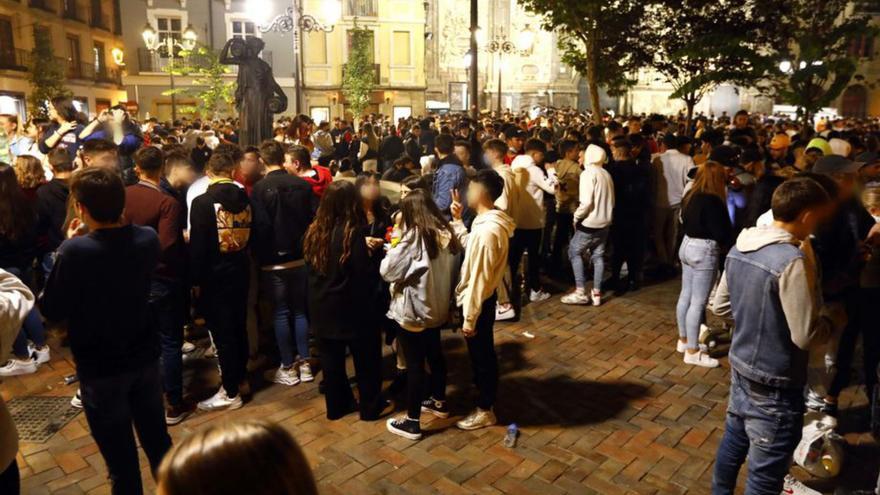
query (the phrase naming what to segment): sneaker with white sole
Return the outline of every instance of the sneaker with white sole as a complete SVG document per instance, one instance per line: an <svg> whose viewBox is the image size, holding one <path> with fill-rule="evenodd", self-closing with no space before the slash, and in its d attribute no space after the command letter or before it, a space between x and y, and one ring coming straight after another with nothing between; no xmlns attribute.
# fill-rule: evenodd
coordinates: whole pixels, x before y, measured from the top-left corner
<svg viewBox="0 0 880 495"><path fill-rule="evenodd" d="M395 418L389 418L386 422L386 426L389 432L407 439L415 441L421 439L422 437L419 420L410 419L406 415Z"/></svg>
<svg viewBox="0 0 880 495"><path fill-rule="evenodd" d="M530 301L534 303L545 301L552 296L547 292L539 289L538 291L532 290L530 292Z"/></svg>
<svg viewBox="0 0 880 495"><path fill-rule="evenodd" d="M79 409L83 408L82 398L80 389L77 389L76 393L75 394L71 399L70 403L72 407Z"/></svg>
<svg viewBox="0 0 880 495"><path fill-rule="evenodd" d="M297 373L297 370L293 367L288 368L280 367L273 373L270 369L266 374L266 379L274 383L289 386L293 386L298 385L301 381Z"/></svg>
<svg viewBox="0 0 880 495"><path fill-rule="evenodd" d="M676 351L679 353L685 353L687 348L687 343L679 339L677 339L676 344Z"/></svg>
<svg viewBox="0 0 880 495"><path fill-rule="evenodd" d="M562 304L574 305L591 305L591 299L585 292L575 291L565 295L561 299Z"/></svg>
<svg viewBox="0 0 880 495"><path fill-rule="evenodd" d="M792 476L790 475L786 475L784 481L783 489L780 495L822 495L822 492L817 491L808 487Z"/></svg>
<svg viewBox="0 0 880 495"><path fill-rule="evenodd" d="M7 377L23 375L35 373L38 369L37 360L30 358L23 360L12 358L4 366L0 367L0 376Z"/></svg>
<svg viewBox="0 0 880 495"><path fill-rule="evenodd" d="M703 351L698 351L695 353L684 352L684 363L708 368L714 368L719 366L719 361L711 357Z"/></svg>
<svg viewBox="0 0 880 495"><path fill-rule="evenodd" d="M508 304L509 305L496 305L496 321L507 321L515 319L516 315L515 308L514 310L513 306Z"/></svg>
<svg viewBox="0 0 880 495"><path fill-rule="evenodd" d="M217 393L210 398L202 401L198 403L198 409L205 411L210 411L223 409L232 410L241 408L243 404L240 394L232 398L228 397L227 393L223 387L221 386Z"/></svg>
<svg viewBox="0 0 880 495"><path fill-rule="evenodd" d="M592 290L591 291L590 298L593 306L600 306L602 303L602 292L594 289Z"/></svg>
<svg viewBox="0 0 880 495"><path fill-rule="evenodd" d="M33 357L38 365L46 363L50 361L50 348L47 344L40 348L35 347L32 343L28 343L28 351L29 355Z"/></svg>
<svg viewBox="0 0 880 495"><path fill-rule="evenodd" d="M314 376L310 365L306 360L299 366L299 377L302 382L310 382L314 381Z"/></svg>
<svg viewBox="0 0 880 495"><path fill-rule="evenodd" d="M484 410L477 408L469 415L456 423L456 425L459 429L466 430L474 430L492 426L497 424L497 419L492 409Z"/></svg>
<svg viewBox="0 0 880 495"><path fill-rule="evenodd" d="M437 400L432 397L421 402L421 411L424 413L428 413L442 419L448 418L450 413L446 401Z"/></svg>

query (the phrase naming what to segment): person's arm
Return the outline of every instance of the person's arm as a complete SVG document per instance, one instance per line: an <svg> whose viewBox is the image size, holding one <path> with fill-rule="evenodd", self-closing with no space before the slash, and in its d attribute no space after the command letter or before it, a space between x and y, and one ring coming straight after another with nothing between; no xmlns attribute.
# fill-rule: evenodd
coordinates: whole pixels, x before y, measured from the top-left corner
<svg viewBox="0 0 880 495"><path fill-rule="evenodd" d="M87 124L79 134L78 137L80 140L95 139L103 139L104 137L103 131L99 137L91 137L96 133L101 131L98 131L99 126L103 123L102 116L100 116Z"/></svg>
<svg viewBox="0 0 880 495"><path fill-rule="evenodd" d="M359 146L357 154L357 160L362 161L363 159L367 154L369 150L369 146L363 141L357 141L359 142Z"/></svg>
<svg viewBox="0 0 880 495"><path fill-rule="evenodd" d="M703 218L706 223L705 227L709 230L711 237L724 249L731 244L733 235L733 229L728 212L727 207L721 199L713 195L710 200L704 204L695 205L695 207L704 206L704 214ZM698 199L693 197L692 201Z"/></svg>
<svg viewBox="0 0 880 495"><path fill-rule="evenodd" d="M55 125L50 128L53 132L49 133L49 135L39 142L39 149L43 154L47 154L57 146L64 134L71 131L76 128L76 123L66 122L63 124Z"/></svg>
<svg viewBox="0 0 880 495"><path fill-rule="evenodd" d="M194 200L190 209L191 214L190 219L191 223L189 239L190 239L190 264L192 277L194 286L200 286L204 278L209 256L210 234L210 230L216 227L215 215L210 201Z"/></svg>
<svg viewBox="0 0 880 495"><path fill-rule="evenodd" d="M594 203L593 194L596 182L593 176L586 177L582 174L579 184L579 205L575 212L574 217L576 223L579 223L588 216L594 207Z"/></svg>
<svg viewBox="0 0 880 495"><path fill-rule="evenodd" d="M444 212L448 210L451 204L452 200L450 193L453 189L457 190L454 178L442 165L435 175L433 190L434 191L433 198L438 208Z"/></svg>
<svg viewBox="0 0 880 495"><path fill-rule="evenodd" d="M830 317L820 314L820 309L817 304L817 300L809 283L806 270L806 265L803 258L797 258L786 267L779 278L779 295L782 308L791 333L791 340L799 349L808 350L813 342L824 342L834 329L834 322Z"/></svg>
<svg viewBox="0 0 880 495"><path fill-rule="evenodd" d="M462 294L463 329L474 330L476 326L476 322L480 315L483 302L489 297L495 289L491 284L493 271L506 264L506 260L498 259L503 254L500 249L492 248L496 239L484 239L476 249L469 251L468 255L473 258L464 261L471 270L471 277Z"/></svg>
<svg viewBox="0 0 880 495"><path fill-rule="evenodd" d="M555 186L556 182L549 176L545 176L539 167L533 166L528 169L531 181L537 185L540 189L549 194L555 194L556 190Z"/></svg>
<svg viewBox="0 0 880 495"><path fill-rule="evenodd" d="M222 48L219 60L220 63L226 65L238 64L240 62L239 59L230 55L230 50L233 43L238 42L235 37L226 42L223 48Z"/></svg>
<svg viewBox="0 0 880 495"><path fill-rule="evenodd" d="M166 195L160 207L160 214L158 226L158 235L161 255L161 259L166 260L168 255L177 249L181 230L180 220L181 216L181 207L178 201Z"/></svg>
<svg viewBox="0 0 880 495"><path fill-rule="evenodd" d="M70 313L71 294L76 290L76 277L69 277L68 272L78 264L68 259L68 255L65 248L70 246L66 242L57 250L54 264L39 299L41 313L48 321L60 322L66 320Z"/></svg>
<svg viewBox="0 0 880 495"><path fill-rule="evenodd" d="M726 277L726 269L722 274L713 299L711 307L712 312L718 317L727 318L732 316L732 310L730 302L730 298L728 285Z"/></svg>
<svg viewBox="0 0 880 495"><path fill-rule="evenodd" d="M19 278L3 270L0 270L0 355L8 356L11 351L12 345L21 327L22 323L34 305L35 299L33 294Z"/></svg>
<svg viewBox="0 0 880 495"><path fill-rule="evenodd" d="M414 252L417 248L413 242L414 236L411 234L404 234L404 236L396 246L388 250L380 265L380 274L385 281L391 283L397 283L404 282L406 279L414 260Z"/></svg>

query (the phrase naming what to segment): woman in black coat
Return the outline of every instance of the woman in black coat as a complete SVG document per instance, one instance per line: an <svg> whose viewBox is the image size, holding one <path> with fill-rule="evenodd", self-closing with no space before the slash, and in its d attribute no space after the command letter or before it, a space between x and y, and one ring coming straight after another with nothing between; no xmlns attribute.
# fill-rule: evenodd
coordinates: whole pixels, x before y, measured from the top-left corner
<svg viewBox="0 0 880 495"><path fill-rule="evenodd" d="M325 192L321 204L304 240L304 255L309 270L308 291L310 322L318 341L321 365L324 373L324 389L328 420L338 419L358 409L362 420L375 420L380 418L390 404L381 396L381 341L379 327L375 318L369 317L375 313L375 291L380 279L377 265L373 260L374 253L368 246L364 228L365 220L357 188L347 180L332 183ZM360 402L356 402L350 388L345 368L346 348L350 349L358 379Z"/></svg>

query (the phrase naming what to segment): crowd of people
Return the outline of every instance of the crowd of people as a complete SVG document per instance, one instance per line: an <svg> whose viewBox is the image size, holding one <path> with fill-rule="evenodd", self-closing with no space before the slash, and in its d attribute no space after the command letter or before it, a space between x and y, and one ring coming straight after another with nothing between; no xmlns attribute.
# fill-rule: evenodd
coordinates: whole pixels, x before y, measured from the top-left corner
<svg viewBox="0 0 880 495"><path fill-rule="evenodd" d="M475 407L455 424L466 431L494 425L499 374L494 342L494 323L522 318L524 306L550 299L551 287L570 286L560 303L590 307L640 289L645 282L682 278L675 314L682 366L718 367L720 357L705 345L708 309L732 325L730 407L715 469L713 493L733 493L738 471L749 455L748 493L811 493L788 473L807 407L836 417L840 392L848 385L860 337L867 398L876 402L880 338L871 309L880 292L880 122L840 119L806 128L785 118L760 115L698 116L690 127L681 116L603 116L601 125L571 108L470 116L453 114L391 120L384 115L317 123L303 115L276 121L274 140L240 144L235 120L137 121L118 105L87 121L67 98L50 102L48 120L0 114L0 266L21 294L15 305L15 330L2 335L0 350L12 356L0 370L0 378L33 373L52 359L45 328L61 324L76 365L79 389L70 403L82 409L107 466L115 494L143 492L132 423L163 494L214 492L210 472L269 447L291 463L305 464L296 443L275 426L259 423L206 430L174 448L167 430L194 412L241 408L251 393L249 367L257 354L271 356L265 379L287 387L318 380L330 421L357 412L361 420L374 421L392 414L398 394L406 413L385 419L388 432L414 441L422 438L421 414L449 418L442 334L457 329L465 339L476 391ZM196 347L189 339L197 323L208 330L221 384L213 395L191 406L183 381L184 357ZM4 439L2 464L1 489L18 482L13 443ZM828 341L822 377L807 377L809 352ZM312 478L276 479L292 493L314 493ZM383 343L396 355L396 375L382 376ZM345 369L348 354L355 366L357 397ZM228 452L209 452L224 434L230 438ZM269 303L272 314L263 316L259 302Z"/></svg>

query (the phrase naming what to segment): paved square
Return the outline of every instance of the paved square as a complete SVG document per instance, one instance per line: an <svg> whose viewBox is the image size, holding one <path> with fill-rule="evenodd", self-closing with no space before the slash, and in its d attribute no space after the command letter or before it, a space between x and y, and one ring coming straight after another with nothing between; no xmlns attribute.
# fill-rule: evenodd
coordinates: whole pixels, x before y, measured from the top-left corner
<svg viewBox="0 0 880 495"><path fill-rule="evenodd" d="M554 299L527 307L522 322L496 326L496 344L502 371L497 412L502 425L475 432L461 432L453 426L456 416L446 420L426 419L427 437L416 443L386 433L384 422L363 423L354 414L334 423L324 419L323 399L314 383L289 388L267 384L254 376L254 399L239 411L196 414L170 431L176 440L207 422L262 418L278 422L291 431L305 450L323 492L329 494L558 494L708 494L712 463L722 432L728 385L728 362L714 370L685 366L675 351L674 305L679 284L670 281L620 298L610 298L602 307L565 307ZM19 457L25 494L62 493L109 493L105 466L90 435L82 413L46 443L22 443ZM864 488L877 473L880 449L867 432L864 390L852 386L844 396L843 408L853 405L841 418L841 428L850 446L844 471L837 481L809 481L813 487L830 494L837 483ZM5 400L24 395L73 395L76 387L64 385L63 377L74 371L68 353L53 340L53 360L34 375L5 380L1 390ZM449 333L444 341L449 367L449 401L454 414L465 414L472 405L471 375L462 337ZM186 379L195 399L204 398L217 384L215 361L206 360L189 361ZM500 445L509 422L517 422L522 434L514 450ZM387 347L385 364L390 372L394 362ZM154 486L147 470L143 469L148 488ZM808 478L802 471L794 470L802 480ZM148 466L141 454L141 467Z"/></svg>

